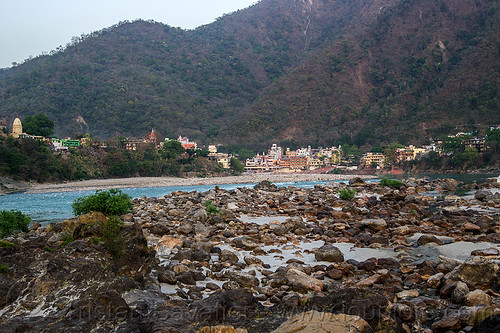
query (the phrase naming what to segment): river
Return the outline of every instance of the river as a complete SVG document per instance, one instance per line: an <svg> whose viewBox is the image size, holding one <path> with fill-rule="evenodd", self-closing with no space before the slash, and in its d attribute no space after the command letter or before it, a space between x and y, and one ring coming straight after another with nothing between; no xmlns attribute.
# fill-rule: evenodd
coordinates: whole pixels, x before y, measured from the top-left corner
<svg viewBox="0 0 500 333"><path fill-rule="evenodd" d="M33 222L38 222L44 225L49 223L62 221L73 216L71 205L75 199L95 193L95 191L73 191L71 192L39 193L20 193L0 196L0 210L19 210L31 217ZM181 186L124 188L122 190L133 198L138 198L143 196L150 197L160 197L175 191L183 191L187 192L194 191L203 192L212 189L216 186L223 189L230 190L235 188L255 185L255 183L249 183L247 184L230 184L208 185ZM470 182L482 182L495 175L414 175L410 176L420 178L425 176L431 178L452 178L463 181ZM304 182L296 182L274 183L278 186L314 187L314 185L325 184L331 181L308 181ZM380 179L372 179L368 182L377 181Z"/></svg>

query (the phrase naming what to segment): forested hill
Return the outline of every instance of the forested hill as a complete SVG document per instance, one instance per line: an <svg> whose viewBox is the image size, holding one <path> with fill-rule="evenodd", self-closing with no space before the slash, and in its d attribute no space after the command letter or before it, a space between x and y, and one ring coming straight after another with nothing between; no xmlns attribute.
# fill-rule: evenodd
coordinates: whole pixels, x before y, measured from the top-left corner
<svg viewBox="0 0 500 333"><path fill-rule="evenodd" d="M46 113L56 124L56 132L61 135L88 132L101 137L142 135L153 127L168 138L181 134L206 143L218 142L237 143L258 148L276 140L293 144L352 142L360 144L376 144L397 139L410 141L452 130L458 125L466 124L480 127L500 122L498 60L500 49L497 1L436 0L262 0L250 8L227 15L208 25L186 31L155 22L126 22L74 40L64 50L30 60L0 73L0 114L10 117Z"/></svg>

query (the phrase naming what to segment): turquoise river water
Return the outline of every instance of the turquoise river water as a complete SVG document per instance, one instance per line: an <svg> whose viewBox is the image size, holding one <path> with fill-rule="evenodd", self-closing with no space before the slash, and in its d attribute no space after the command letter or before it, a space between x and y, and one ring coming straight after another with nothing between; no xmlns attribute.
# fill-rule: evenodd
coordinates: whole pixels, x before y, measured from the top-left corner
<svg viewBox="0 0 500 333"><path fill-rule="evenodd" d="M27 193L20 193L0 196L0 210L18 210L30 216L33 222L38 222L44 224L61 221L73 216L71 205L75 199L95 193L95 191L76 191L72 192L40 193L33 194ZM121 189L133 198L137 198L142 196L151 197L160 197L175 191L183 191L187 192L194 191L203 192L214 188L217 185L200 185L196 186L151 187L131 188ZM454 178L458 180L473 181L481 182L494 175L469 175L464 177L464 175L434 175L429 178ZM310 181L308 182L296 182L276 183L277 186L284 187L292 185L298 187L314 187L314 185L327 183L329 181ZM219 188L229 190L241 187L250 187L256 184L219 184ZM373 179L369 181L377 181L380 179Z"/></svg>

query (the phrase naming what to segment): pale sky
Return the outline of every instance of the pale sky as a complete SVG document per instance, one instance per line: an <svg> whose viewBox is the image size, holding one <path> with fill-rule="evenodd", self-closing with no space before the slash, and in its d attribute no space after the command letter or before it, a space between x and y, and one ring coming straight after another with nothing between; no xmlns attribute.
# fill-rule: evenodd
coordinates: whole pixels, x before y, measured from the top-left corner
<svg viewBox="0 0 500 333"><path fill-rule="evenodd" d="M247 8L259 0L108 0L0 0L0 68L12 66L12 62L21 62L31 56L35 57L43 52L49 52L70 42L71 37L99 30L125 20L133 20L137 19L152 20L164 23L174 27L190 29L213 22L216 18L239 9Z"/></svg>

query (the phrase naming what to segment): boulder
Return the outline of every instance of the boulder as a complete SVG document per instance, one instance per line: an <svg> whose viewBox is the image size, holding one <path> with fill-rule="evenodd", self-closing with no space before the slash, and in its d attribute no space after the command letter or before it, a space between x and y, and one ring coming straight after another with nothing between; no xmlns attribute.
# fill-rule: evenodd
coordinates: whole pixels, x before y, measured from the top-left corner
<svg viewBox="0 0 500 333"><path fill-rule="evenodd" d="M223 249L222 249L220 254L219 256L219 260L222 262L228 262L235 263L239 260L237 255L233 252L229 250Z"/></svg>
<svg viewBox="0 0 500 333"><path fill-rule="evenodd" d="M469 293L469 290L468 285L460 281L456 284L455 288L451 294L451 301L454 303L459 304L463 304L465 300L466 295Z"/></svg>
<svg viewBox="0 0 500 333"><path fill-rule="evenodd" d="M175 246L182 247L183 241L182 239L176 238L166 235L165 234L158 242L155 249L158 255L158 256L163 257L170 255L171 251Z"/></svg>
<svg viewBox="0 0 500 333"><path fill-rule="evenodd" d="M456 317L445 317L440 320L433 323L431 328L432 328L433 333L446 332L450 330L455 330L460 328L461 327L460 320Z"/></svg>
<svg viewBox="0 0 500 333"><path fill-rule="evenodd" d="M487 197L492 195L492 192L488 190L483 190L485 189L477 191L474 195L474 198L481 201L484 201Z"/></svg>
<svg viewBox="0 0 500 333"><path fill-rule="evenodd" d="M476 290L469 292L465 297L465 305L468 306L472 306L485 305L487 306L492 305L492 297L485 293L484 291L480 290Z"/></svg>
<svg viewBox="0 0 500 333"><path fill-rule="evenodd" d="M315 257L317 261L338 262L342 262L344 261L344 257L342 253L338 248L333 246L334 245L326 244L319 248L315 254Z"/></svg>
<svg viewBox="0 0 500 333"><path fill-rule="evenodd" d="M385 230L387 228L387 224L385 220L380 218L378 219L365 219L361 221L361 223L363 226L372 230L375 231Z"/></svg>
<svg viewBox="0 0 500 333"><path fill-rule="evenodd" d="M246 288L252 288L258 286L260 282L258 278L250 274L242 272L236 271L231 271L229 274L230 278L238 283L241 287Z"/></svg>
<svg viewBox="0 0 500 333"><path fill-rule="evenodd" d="M372 332L370 325L365 320L358 316L345 314L338 314L314 311L315 310L304 313L300 313L287 320L276 329L272 333L297 333L301 332L306 333L310 332L321 333L335 332L352 333L367 333Z"/></svg>
<svg viewBox="0 0 500 333"><path fill-rule="evenodd" d="M470 289L487 289L492 287L497 277L498 265L491 261L485 258L476 256L472 256L463 263L450 272L450 279L459 280L467 284Z"/></svg>
<svg viewBox="0 0 500 333"><path fill-rule="evenodd" d="M290 284L297 284L302 286L309 290L314 290L312 291L320 292L323 288L323 282L315 278L314 278L299 270L294 268L291 268L286 272L285 277Z"/></svg>
<svg viewBox="0 0 500 333"><path fill-rule="evenodd" d="M252 250L258 247L258 245L251 237L247 236L241 236L241 237L234 238L232 242L235 247L240 248L246 250Z"/></svg>
<svg viewBox="0 0 500 333"><path fill-rule="evenodd" d="M349 180L349 186L353 186L356 187L358 186L362 186L366 185L366 181L359 177L354 177Z"/></svg>
<svg viewBox="0 0 500 333"><path fill-rule="evenodd" d="M443 243L444 242L434 235L425 234L421 236L420 236L418 240L417 239L417 244L420 246L424 245L428 243L435 243L439 245L445 244Z"/></svg>

